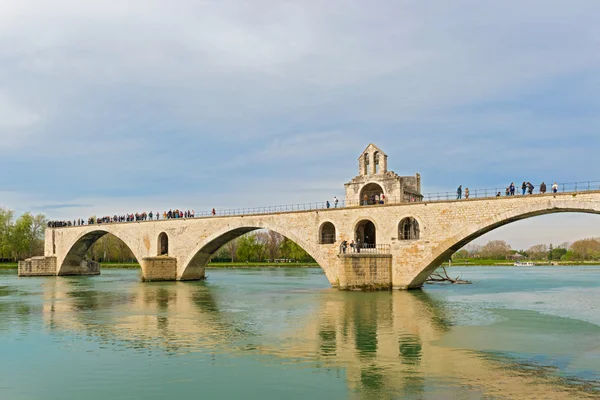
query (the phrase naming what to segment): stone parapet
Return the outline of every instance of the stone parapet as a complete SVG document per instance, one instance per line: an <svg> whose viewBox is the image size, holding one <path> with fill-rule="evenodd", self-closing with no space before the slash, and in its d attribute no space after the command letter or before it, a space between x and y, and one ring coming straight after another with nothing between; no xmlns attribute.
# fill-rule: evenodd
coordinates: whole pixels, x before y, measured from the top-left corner
<svg viewBox="0 0 600 400"><path fill-rule="evenodd" d="M57 269L57 261L56 257L51 256L47 257L41 256L27 259L23 261L19 261L18 266L18 276L52 276L56 275Z"/></svg>
<svg viewBox="0 0 600 400"><path fill-rule="evenodd" d="M339 256L341 260L339 278L339 289L346 290L388 290L392 288L392 255L388 254L344 254Z"/></svg>
<svg viewBox="0 0 600 400"><path fill-rule="evenodd" d="M141 264L142 274L142 281L174 281L177 277L177 259L173 257L159 256L155 257L144 257Z"/></svg>

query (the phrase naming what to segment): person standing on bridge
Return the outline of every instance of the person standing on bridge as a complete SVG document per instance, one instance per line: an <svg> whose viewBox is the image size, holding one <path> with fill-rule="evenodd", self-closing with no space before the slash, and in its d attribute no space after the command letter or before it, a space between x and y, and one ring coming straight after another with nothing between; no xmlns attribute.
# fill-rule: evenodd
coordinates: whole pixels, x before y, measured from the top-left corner
<svg viewBox="0 0 600 400"><path fill-rule="evenodd" d="M459 185L458 189L457 190L457 199L461 199L462 197L462 185Z"/></svg>
<svg viewBox="0 0 600 400"><path fill-rule="evenodd" d="M469 189L467 188L465 188L465 198L468 199L469 197Z"/></svg>
<svg viewBox="0 0 600 400"><path fill-rule="evenodd" d="M216 215L216 211L214 207L212 210L212 215L215 216Z"/></svg>
<svg viewBox="0 0 600 400"><path fill-rule="evenodd" d="M540 192L541 194L545 194L547 189L546 185L543 181L540 186Z"/></svg>
<svg viewBox="0 0 600 400"><path fill-rule="evenodd" d="M330 208L330 204L328 200L326 202L326 208L329 209Z"/></svg>
<svg viewBox="0 0 600 400"><path fill-rule="evenodd" d="M514 196L515 192L515 186L514 182L511 182L510 187L510 195L513 196Z"/></svg>
<svg viewBox="0 0 600 400"><path fill-rule="evenodd" d="M527 182L528 194L532 195L532 193L533 195L534 185L530 183L532 182Z"/></svg>
<svg viewBox="0 0 600 400"><path fill-rule="evenodd" d="M333 199L334 204L334 208L337 208L338 204L338 199L335 195L334 197L334 201Z"/></svg>
<svg viewBox="0 0 600 400"><path fill-rule="evenodd" d="M527 188L527 183L525 182L523 182L521 187L522 191L522 195L525 195Z"/></svg>
<svg viewBox="0 0 600 400"><path fill-rule="evenodd" d="M556 182L552 185L552 189L553 193L557 193L558 189L558 185Z"/></svg>

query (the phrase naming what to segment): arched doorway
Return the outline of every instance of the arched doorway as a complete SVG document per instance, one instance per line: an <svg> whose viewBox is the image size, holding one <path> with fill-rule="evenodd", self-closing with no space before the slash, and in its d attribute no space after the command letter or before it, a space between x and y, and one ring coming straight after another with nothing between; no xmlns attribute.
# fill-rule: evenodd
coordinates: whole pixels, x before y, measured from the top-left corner
<svg viewBox="0 0 600 400"><path fill-rule="evenodd" d="M336 230L334 225L330 222L325 222L325 223L321 225L320 232L320 244L334 244L336 240Z"/></svg>
<svg viewBox="0 0 600 400"><path fill-rule="evenodd" d="M418 240L420 237L420 230L419 225L416 219L411 217L407 217L402 220L399 224L398 229L398 236L399 240Z"/></svg>
<svg viewBox="0 0 600 400"><path fill-rule="evenodd" d="M369 183L362 188L359 199L361 205L370 205L379 204L381 201L381 196L384 192L381 186L375 183Z"/></svg>
<svg viewBox="0 0 600 400"><path fill-rule="evenodd" d="M158 245L157 247L158 251L158 255L167 255L168 253L168 238L167 233L163 232L159 234L158 239Z"/></svg>
<svg viewBox="0 0 600 400"><path fill-rule="evenodd" d="M355 237L356 243L360 245L365 248L371 248L375 247L376 243L376 230L375 226L373 222L369 220L362 220L357 224L355 232Z"/></svg>

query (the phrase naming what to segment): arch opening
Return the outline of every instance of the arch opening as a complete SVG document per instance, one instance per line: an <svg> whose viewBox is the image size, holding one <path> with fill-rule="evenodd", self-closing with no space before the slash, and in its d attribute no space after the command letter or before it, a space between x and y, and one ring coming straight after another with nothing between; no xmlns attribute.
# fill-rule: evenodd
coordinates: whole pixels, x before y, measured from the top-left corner
<svg viewBox="0 0 600 400"><path fill-rule="evenodd" d="M331 283L335 283L335 277L329 269L327 264L322 262L328 258L318 258L319 254L315 241L306 243L294 236L283 235L278 232L263 226L245 226L217 233L198 246L186 261L178 279L183 280L192 280L204 277L207 264L212 260L216 262L231 261L246 263L246 262L303 263L317 262Z"/></svg>
<svg viewBox="0 0 600 400"><path fill-rule="evenodd" d="M164 255L168 255L169 251L168 235L164 232L161 232L158 237L157 251L157 255L159 256Z"/></svg>
<svg viewBox="0 0 600 400"><path fill-rule="evenodd" d="M321 225L319 239L319 243L322 244L334 244L336 240L336 230L334 225L330 222L326 222Z"/></svg>
<svg viewBox="0 0 600 400"><path fill-rule="evenodd" d="M398 229L398 236L399 240L418 240L420 237L420 228L418 222L415 218L411 217L407 217L402 220L399 224Z"/></svg>
<svg viewBox="0 0 600 400"><path fill-rule="evenodd" d="M374 154L374 158L375 172L377 174L379 174L380 170L380 156L378 151L377 150Z"/></svg>
<svg viewBox="0 0 600 400"><path fill-rule="evenodd" d="M364 175L370 175L370 162L369 155L370 154L366 153L364 155Z"/></svg>
<svg viewBox="0 0 600 400"><path fill-rule="evenodd" d="M369 183L362 188L360 194L360 205L367 205L382 204L382 200L381 197L384 193L383 189L379 184L375 183Z"/></svg>
<svg viewBox="0 0 600 400"><path fill-rule="evenodd" d="M355 234L355 241L359 247L370 248L374 248L376 245L376 228L373 222L369 220L362 220L356 225Z"/></svg>
<svg viewBox="0 0 600 400"><path fill-rule="evenodd" d="M100 273L100 263L110 262L114 263L133 264L137 263L139 266L139 261L129 246L120 238L104 230L97 230L86 233L81 237L72 245L60 266L59 265L58 275L92 275Z"/></svg>
<svg viewBox="0 0 600 400"><path fill-rule="evenodd" d="M510 214L505 214L504 219L491 218L477 226L472 226L451 236L443 243L441 243L431 256L422 261L423 268L412 280L406 287L411 288L416 288L421 287L429 275L445 261L449 260L453 254L475 240L494 230L507 225L534 217L552 214L574 213L581 214L593 214L600 215L600 206L596 209L587 204L580 208L574 207L567 203L563 206L562 204L550 207L545 203L542 208L536 210L513 210Z"/></svg>

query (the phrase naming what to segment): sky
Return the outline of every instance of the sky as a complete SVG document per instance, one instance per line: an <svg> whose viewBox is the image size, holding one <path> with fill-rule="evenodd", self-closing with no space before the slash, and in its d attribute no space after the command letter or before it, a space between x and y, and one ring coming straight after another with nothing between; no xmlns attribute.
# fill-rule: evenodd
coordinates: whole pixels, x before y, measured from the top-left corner
<svg viewBox="0 0 600 400"><path fill-rule="evenodd" d="M422 174L423 192L454 191L459 184L471 188L506 187L511 181L552 182L600 180L600 94L600 2L593 0L505 0L499 3L476 0L372 0L283 1L183 0L174 1L140 0L1 0L0 27L0 207L43 214L54 220L174 208L202 210L316 202L343 196L345 183L357 174L357 157L371 141L389 155L389 168L401 175ZM541 242L560 242L600 235L600 217L566 214L535 218L500 228L479 240L503 238L519 249Z"/></svg>

